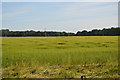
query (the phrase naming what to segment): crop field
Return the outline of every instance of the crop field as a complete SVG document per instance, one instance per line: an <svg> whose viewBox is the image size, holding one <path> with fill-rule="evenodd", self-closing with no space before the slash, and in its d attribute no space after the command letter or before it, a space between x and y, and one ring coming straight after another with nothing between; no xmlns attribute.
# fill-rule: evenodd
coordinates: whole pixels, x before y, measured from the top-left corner
<svg viewBox="0 0 120 80"><path fill-rule="evenodd" d="M81 78L79 77L84 76L87 78L115 78L119 77L118 72L118 37L116 36L74 36L68 37L70 36L66 37L2 37L2 72L3 70L2 76L5 78Z"/></svg>

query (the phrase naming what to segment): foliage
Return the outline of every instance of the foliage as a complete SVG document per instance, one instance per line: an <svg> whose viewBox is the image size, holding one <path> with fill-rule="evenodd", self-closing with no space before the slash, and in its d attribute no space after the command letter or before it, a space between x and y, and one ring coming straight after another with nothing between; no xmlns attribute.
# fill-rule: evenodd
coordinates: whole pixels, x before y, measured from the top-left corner
<svg viewBox="0 0 120 80"><path fill-rule="evenodd" d="M91 31L87 31L85 30L81 32L79 30L76 35L79 36L119 36L120 34L120 27L115 28L105 29L105 28L101 30L94 29Z"/></svg>
<svg viewBox="0 0 120 80"><path fill-rule="evenodd" d="M95 30L90 31L82 30L84 31L79 31L76 33L72 33L62 32L48 31L43 31L45 32L39 31L32 31L34 30L26 31L9 31L9 29L0 30L0 33L3 33L1 34L0 35L1 36L5 37L3 36L11 37L18 37L33 36L119 36L120 34L120 28L118 27L116 28L105 29L105 28L101 30L93 29Z"/></svg>

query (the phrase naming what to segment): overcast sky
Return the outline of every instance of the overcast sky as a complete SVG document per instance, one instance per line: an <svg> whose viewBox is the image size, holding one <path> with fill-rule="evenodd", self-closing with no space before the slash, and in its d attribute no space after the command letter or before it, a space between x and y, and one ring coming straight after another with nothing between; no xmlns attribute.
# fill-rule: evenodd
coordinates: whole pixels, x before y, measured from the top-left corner
<svg viewBox="0 0 120 80"><path fill-rule="evenodd" d="M6 28L12 30L37 30L44 31L42 30L57 31L76 32L79 30L86 30L99 29L106 28L119 25L118 24L118 3L116 2L3 2L2 4L2 8L3 24L2 28Z"/></svg>

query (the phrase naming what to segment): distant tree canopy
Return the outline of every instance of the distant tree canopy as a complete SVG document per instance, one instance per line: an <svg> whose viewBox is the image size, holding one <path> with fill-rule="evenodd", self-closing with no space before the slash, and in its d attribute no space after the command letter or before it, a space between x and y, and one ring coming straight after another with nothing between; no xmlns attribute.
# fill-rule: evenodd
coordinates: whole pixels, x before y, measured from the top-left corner
<svg viewBox="0 0 120 80"><path fill-rule="evenodd" d="M26 31L11 31L8 29L4 29L0 30L0 36L7 37L18 37L33 36L120 36L120 27L112 28L114 27L106 29L105 28L101 30L95 29L91 30L93 31L89 31L83 30L84 31L79 31L76 33L72 33L62 32L48 31L32 31L34 30Z"/></svg>
<svg viewBox="0 0 120 80"><path fill-rule="evenodd" d="M81 31L79 31L75 34L78 36L120 36L120 27L112 28L114 27L106 29L105 28L101 30L94 29L91 31L85 31L87 30Z"/></svg>

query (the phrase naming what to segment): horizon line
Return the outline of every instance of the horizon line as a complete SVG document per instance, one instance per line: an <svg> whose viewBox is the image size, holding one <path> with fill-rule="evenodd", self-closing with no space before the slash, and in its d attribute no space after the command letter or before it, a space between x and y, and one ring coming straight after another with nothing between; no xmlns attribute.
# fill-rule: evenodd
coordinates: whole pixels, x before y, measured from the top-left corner
<svg viewBox="0 0 120 80"><path fill-rule="evenodd" d="M0 30L4 30L15 31L37 31L46 32L44 31L48 32L46 31L50 32L48 31L55 32L64 32L71 33L75 33L79 31L86 31L99 30L107 29L116 28L120 28L120 26L115 27L103 28L99 29L101 28L96 28L89 30L84 29L82 30L77 30L76 32L68 31L64 31L60 30L62 31L56 30L37 30L31 29L27 30L29 29L25 30L11 30L7 28L5 29L0 29Z"/></svg>

